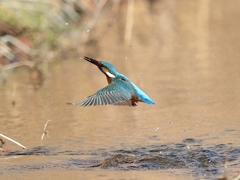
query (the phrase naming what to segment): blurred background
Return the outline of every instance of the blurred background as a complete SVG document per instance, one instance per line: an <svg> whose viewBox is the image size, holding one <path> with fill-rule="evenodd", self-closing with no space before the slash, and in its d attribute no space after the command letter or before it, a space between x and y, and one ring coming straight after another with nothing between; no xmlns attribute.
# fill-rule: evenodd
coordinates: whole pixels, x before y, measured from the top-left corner
<svg viewBox="0 0 240 180"><path fill-rule="evenodd" d="M15 0L8 1L0 0L0 7L0 131L29 147L39 146L45 122L52 120L48 124L49 138L45 137L43 143L47 147L56 147L55 153L59 155L66 154L70 151L77 155L89 155L93 150L101 160L103 154L97 154L99 151L111 154L115 150L123 149L131 151L136 148L142 148L149 153L153 145L157 152L163 152L159 145L171 143L176 144L182 143L185 148L183 152L188 153L193 142L197 147L210 149L218 154L218 145L221 144L225 147L218 162L219 174L223 173L223 165L226 157L233 157L232 162L238 162L234 168L239 168L239 157L240 135L239 131L240 125L240 94L240 50L240 1L235 0L229 1L221 0L217 1L205 0L190 1L186 0L84 0L31 0L27 1ZM83 100L88 96L107 85L106 79L97 68L83 59L84 55L112 63L120 73L124 74L155 101L156 105L149 105L141 103L136 107L99 106L82 108L66 105L66 102L75 102ZM5 147L12 149L20 149L8 142ZM204 175L207 171L204 170L198 174ZM176 157L180 151L176 151Z"/></svg>

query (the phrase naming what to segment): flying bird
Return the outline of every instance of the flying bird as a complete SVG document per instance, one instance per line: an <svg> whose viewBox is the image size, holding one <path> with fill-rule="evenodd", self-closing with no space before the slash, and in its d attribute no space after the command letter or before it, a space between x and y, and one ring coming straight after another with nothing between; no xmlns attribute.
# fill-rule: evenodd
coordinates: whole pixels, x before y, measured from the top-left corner
<svg viewBox="0 0 240 180"><path fill-rule="evenodd" d="M90 96L86 99L82 101L74 103L69 103L67 104L85 106L106 105L111 104L116 105L120 105L137 106L138 101L139 102L143 102L149 104L154 104L156 103L152 100L141 90L132 82L125 76L117 72L114 66L111 64L107 62L103 61L99 61L88 57L84 57L84 59L93 64L97 66L100 71L106 76L108 84L107 86L101 89L94 94Z"/></svg>

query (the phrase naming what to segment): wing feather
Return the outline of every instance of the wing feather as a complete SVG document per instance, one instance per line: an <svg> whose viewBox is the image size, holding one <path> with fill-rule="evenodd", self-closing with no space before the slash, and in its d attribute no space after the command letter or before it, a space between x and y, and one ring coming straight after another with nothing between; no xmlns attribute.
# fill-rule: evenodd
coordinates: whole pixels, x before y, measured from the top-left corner
<svg viewBox="0 0 240 180"><path fill-rule="evenodd" d="M86 106L104 105L110 104L119 105L130 105L129 101L131 98L131 94L134 93L134 90L131 84L124 81L120 79L114 78L113 78L111 83L107 86L101 89L94 94L90 96L86 99L80 102L72 103L74 105Z"/></svg>
<svg viewBox="0 0 240 180"><path fill-rule="evenodd" d="M82 103L84 107L85 106L88 104L89 104L89 102L93 99L90 98L88 99L87 99Z"/></svg>
<svg viewBox="0 0 240 180"><path fill-rule="evenodd" d="M94 101L94 100L91 96L90 100L91 99L89 103L90 104L85 105L87 106L89 106L93 105Z"/></svg>

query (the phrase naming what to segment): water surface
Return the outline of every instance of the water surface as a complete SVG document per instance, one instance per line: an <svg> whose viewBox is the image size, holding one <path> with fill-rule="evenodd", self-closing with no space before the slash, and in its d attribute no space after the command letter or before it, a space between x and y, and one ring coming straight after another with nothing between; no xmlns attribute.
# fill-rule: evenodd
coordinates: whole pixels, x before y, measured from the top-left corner
<svg viewBox="0 0 240 180"><path fill-rule="evenodd" d="M80 101L107 85L107 81L98 69L91 64L83 60L84 55L78 58L49 64L44 83L37 91L28 83L28 75L25 70L20 68L9 75L6 83L0 86L0 108L1 132L25 145L27 149L23 150L6 140L3 147L11 151L0 154L0 178L7 179L14 179L18 177L26 179L38 178L47 179L82 179L157 179L161 178L166 179L216 178L224 176L224 164L228 165L226 171L231 178L239 174L240 166L240 119L240 94L240 58L239 10L238 1L232 2L221 1L216 4L211 1L169 1L156 4L149 15L145 15L145 19L138 20L139 14L143 12L136 11L133 37L131 47L126 48L119 44L117 27L111 28L105 37L99 40L99 47L102 53L93 58L103 59L115 65L118 71L129 78L155 101L157 105L149 105L141 103L136 107L100 106L86 108L69 106L65 103ZM44 124L49 120L53 120L47 125L48 135L44 139L40 147ZM141 21L144 25L139 29L135 28Z"/></svg>

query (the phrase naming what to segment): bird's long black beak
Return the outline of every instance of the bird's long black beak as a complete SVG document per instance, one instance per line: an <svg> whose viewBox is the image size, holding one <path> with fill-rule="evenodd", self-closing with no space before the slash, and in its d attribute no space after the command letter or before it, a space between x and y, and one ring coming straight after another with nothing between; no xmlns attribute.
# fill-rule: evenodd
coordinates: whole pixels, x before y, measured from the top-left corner
<svg viewBox="0 0 240 180"><path fill-rule="evenodd" d="M84 56L84 59L89 62L96 65L96 66L100 68L101 66L100 61L98 61L89 57Z"/></svg>

